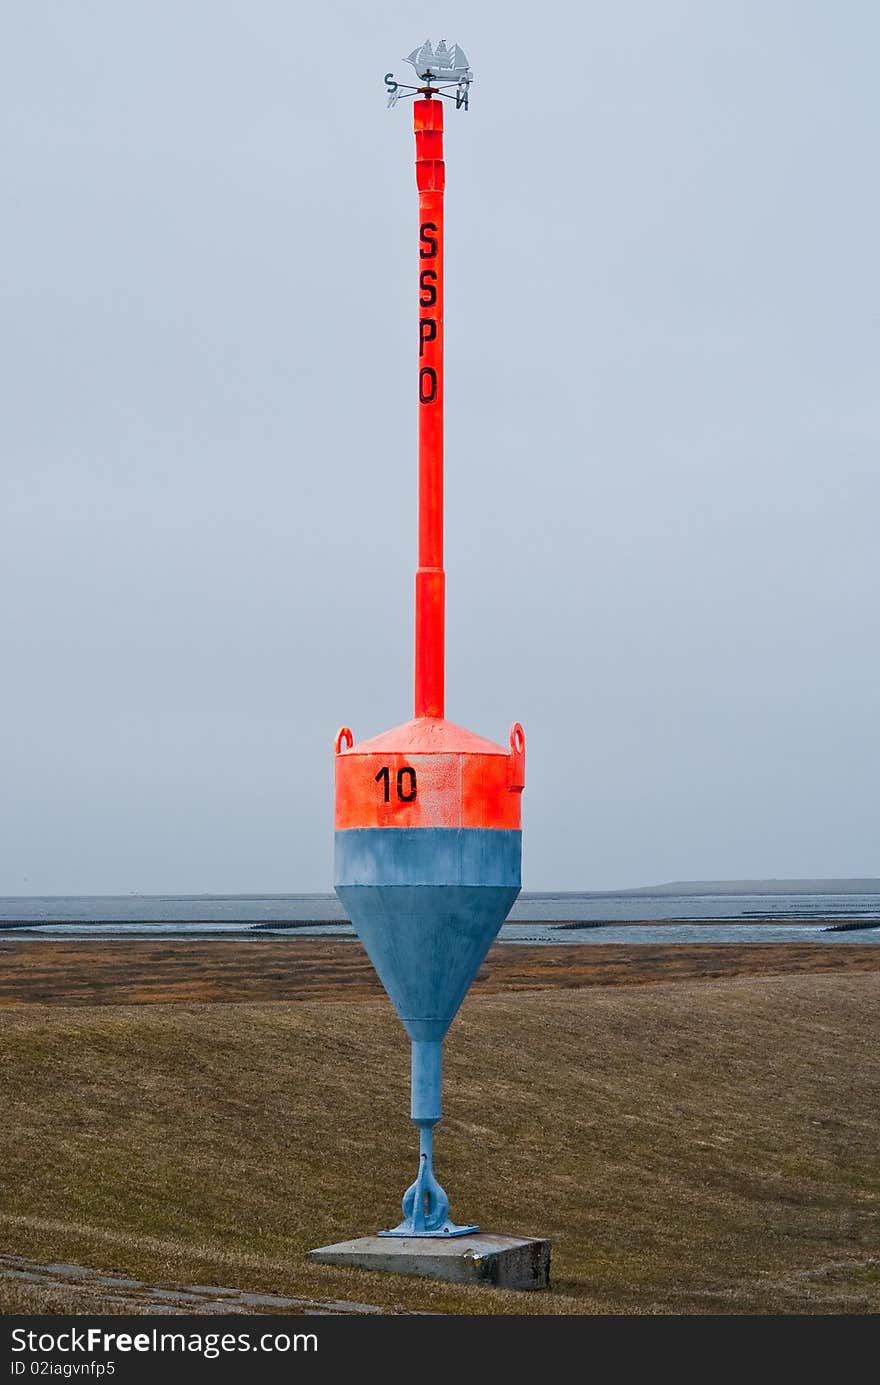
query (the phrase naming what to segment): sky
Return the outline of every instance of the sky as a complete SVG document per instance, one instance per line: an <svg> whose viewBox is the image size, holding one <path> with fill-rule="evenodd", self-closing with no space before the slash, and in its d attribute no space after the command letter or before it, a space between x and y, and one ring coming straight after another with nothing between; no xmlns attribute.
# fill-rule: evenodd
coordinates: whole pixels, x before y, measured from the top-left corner
<svg viewBox="0 0 880 1385"><path fill-rule="evenodd" d="M413 579L415 565L417 216L410 107L387 110L382 76L428 36L462 44L476 75L469 112L447 111L447 715L502 744L513 719L525 725L524 888L533 890L618 888L676 879L880 875L880 555L880 335L878 146L880 10L871 0L632 0L597 3L302 4L240 0L10 0L0 61L0 660L0 894L325 891L332 887L332 742L343 722L362 740L411 716Z"/></svg>

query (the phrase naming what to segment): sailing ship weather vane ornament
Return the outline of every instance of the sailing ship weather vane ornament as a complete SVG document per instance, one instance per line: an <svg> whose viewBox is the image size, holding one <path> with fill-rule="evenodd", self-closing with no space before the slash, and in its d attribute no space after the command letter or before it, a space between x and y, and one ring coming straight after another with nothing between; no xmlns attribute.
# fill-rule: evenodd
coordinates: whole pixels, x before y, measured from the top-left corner
<svg viewBox="0 0 880 1385"><path fill-rule="evenodd" d="M400 100L418 93L444 96L455 101L456 108L468 109L469 86L473 78L466 56L458 44L448 46L443 38L434 49L429 38L423 45L413 50L404 60L412 66L423 85L417 87L397 82L391 72L387 73L384 79L388 93L388 106L392 107Z"/></svg>

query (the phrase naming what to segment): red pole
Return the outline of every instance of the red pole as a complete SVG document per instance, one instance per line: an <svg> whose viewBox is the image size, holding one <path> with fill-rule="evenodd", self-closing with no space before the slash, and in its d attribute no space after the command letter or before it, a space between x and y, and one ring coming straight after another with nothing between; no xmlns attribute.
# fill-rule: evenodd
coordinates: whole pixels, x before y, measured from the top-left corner
<svg viewBox="0 0 880 1385"><path fill-rule="evenodd" d="M414 101L417 183L419 195L419 530L416 588L415 673L415 717L444 717L445 646L445 578L443 566L443 255L445 166L443 160L443 112L441 99L430 97Z"/></svg>

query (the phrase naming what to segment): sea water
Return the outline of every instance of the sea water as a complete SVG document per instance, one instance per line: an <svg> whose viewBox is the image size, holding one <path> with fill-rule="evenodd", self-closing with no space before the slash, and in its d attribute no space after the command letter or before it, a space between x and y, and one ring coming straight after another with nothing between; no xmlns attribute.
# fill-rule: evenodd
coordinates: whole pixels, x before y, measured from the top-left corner
<svg viewBox="0 0 880 1385"><path fill-rule="evenodd" d="M518 942L590 943L813 942L880 943L880 894L686 894L616 893L526 893L519 897L501 934L501 941ZM168 938L211 936L261 937L290 934L351 937L352 931L339 901L331 894L295 894L287 895L28 896L0 898L0 937L112 938L161 936ZM855 921L868 926L852 931L828 932L828 926Z"/></svg>

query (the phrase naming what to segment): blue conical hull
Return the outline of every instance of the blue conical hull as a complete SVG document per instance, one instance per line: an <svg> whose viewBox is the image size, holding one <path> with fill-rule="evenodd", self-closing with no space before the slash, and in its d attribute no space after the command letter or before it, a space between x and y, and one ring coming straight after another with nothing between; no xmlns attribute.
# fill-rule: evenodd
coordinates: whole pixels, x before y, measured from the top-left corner
<svg viewBox="0 0 880 1385"><path fill-rule="evenodd" d="M521 880L521 831L471 828L358 828L336 832L336 889L387 992L411 1039L437 1041L445 1035L469 986L519 892Z"/></svg>

